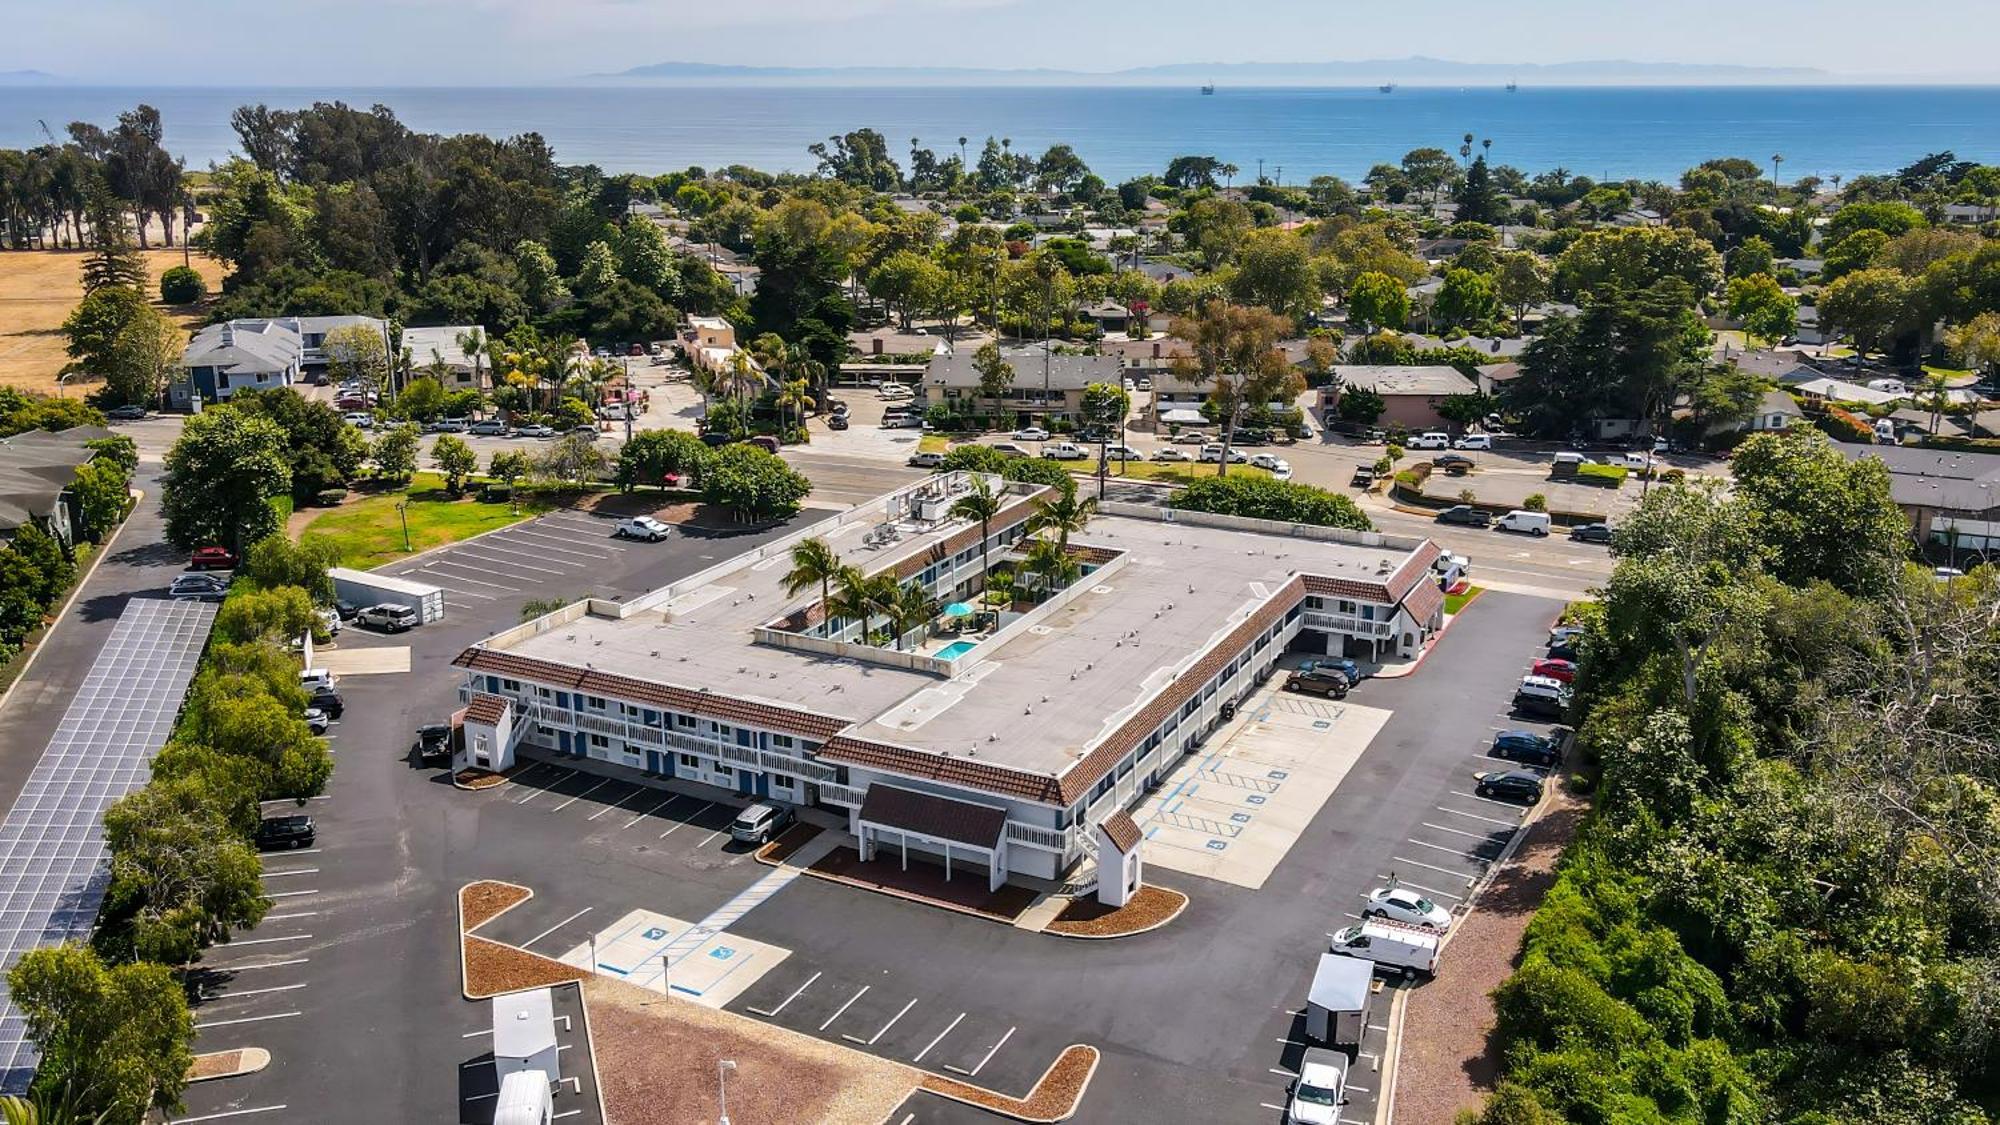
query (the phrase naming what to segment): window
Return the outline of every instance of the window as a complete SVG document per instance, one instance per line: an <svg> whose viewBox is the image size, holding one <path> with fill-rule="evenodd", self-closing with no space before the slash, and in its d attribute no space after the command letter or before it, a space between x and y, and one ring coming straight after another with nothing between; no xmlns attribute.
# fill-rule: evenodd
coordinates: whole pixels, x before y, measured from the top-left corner
<svg viewBox="0 0 2000 1125"><path fill-rule="evenodd" d="M731 766L721 763L717 763L712 769L713 773L724 778L733 777L735 771Z"/></svg>
<svg viewBox="0 0 2000 1125"><path fill-rule="evenodd" d="M697 756L687 753L679 753L678 758L679 764L684 767L693 769L701 767L701 761Z"/></svg>
<svg viewBox="0 0 2000 1125"><path fill-rule="evenodd" d="M781 791L788 794L793 790L794 786L792 779L783 775L773 774L771 778L771 788L775 791Z"/></svg>
<svg viewBox="0 0 2000 1125"><path fill-rule="evenodd" d="M606 736L592 733L588 736L589 740L589 745L594 749L607 749L609 746L609 740Z"/></svg>
<svg viewBox="0 0 2000 1125"><path fill-rule="evenodd" d="M607 709L607 702L603 698L594 696L584 696L586 706L589 710L601 712Z"/></svg>
<svg viewBox="0 0 2000 1125"><path fill-rule="evenodd" d="M519 692L521 687L520 682L513 679L503 679L499 681L502 689L508 692Z"/></svg>
<svg viewBox="0 0 2000 1125"><path fill-rule="evenodd" d="M694 717L686 715L678 714L674 715L675 726L679 728L692 729L696 727L697 723Z"/></svg>
<svg viewBox="0 0 2000 1125"><path fill-rule="evenodd" d="M769 737L773 749L790 749L794 747L795 741L790 735L774 734Z"/></svg>

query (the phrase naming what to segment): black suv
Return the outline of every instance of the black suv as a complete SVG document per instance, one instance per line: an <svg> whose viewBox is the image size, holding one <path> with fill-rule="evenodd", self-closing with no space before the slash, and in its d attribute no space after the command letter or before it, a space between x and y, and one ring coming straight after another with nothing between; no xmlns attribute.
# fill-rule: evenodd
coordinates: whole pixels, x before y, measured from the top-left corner
<svg viewBox="0 0 2000 1125"><path fill-rule="evenodd" d="M1574 527L1571 531L1571 540L1579 542L1609 544L1612 540L1612 531L1607 523L1589 523Z"/></svg>
<svg viewBox="0 0 2000 1125"><path fill-rule="evenodd" d="M309 847L315 842L315 826L311 817L306 815L288 815L264 818L260 823L253 840L260 851Z"/></svg>
<svg viewBox="0 0 2000 1125"><path fill-rule="evenodd" d="M1292 673L1285 682L1285 690L1318 695L1332 699L1343 699L1349 691L1350 682L1345 672L1338 667L1324 666Z"/></svg>
<svg viewBox="0 0 2000 1125"><path fill-rule="evenodd" d="M344 701L338 690L328 685L322 684L312 689L308 702L308 707L318 709L333 719L340 719L344 710Z"/></svg>
<svg viewBox="0 0 2000 1125"><path fill-rule="evenodd" d="M1492 518L1488 511L1468 505L1460 504L1444 509L1437 514L1434 522L1446 524L1458 524L1467 526L1484 528L1490 526Z"/></svg>
<svg viewBox="0 0 2000 1125"><path fill-rule="evenodd" d="M1542 799L1543 783L1538 775L1525 771L1507 771L1499 773L1489 773L1478 776L1475 792L1478 796L1519 802L1532 805Z"/></svg>

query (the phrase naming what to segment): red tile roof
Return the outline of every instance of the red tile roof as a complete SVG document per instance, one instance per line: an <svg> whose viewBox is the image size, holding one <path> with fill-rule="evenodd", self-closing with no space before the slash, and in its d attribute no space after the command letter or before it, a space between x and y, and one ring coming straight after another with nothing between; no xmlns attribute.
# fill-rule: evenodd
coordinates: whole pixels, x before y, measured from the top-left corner
<svg viewBox="0 0 2000 1125"><path fill-rule="evenodd" d="M948 559L960 551L977 546L981 538L979 525L975 523L934 544L931 548L901 560L893 565L893 572L898 579L905 579L917 574L933 564ZM1034 497L1023 497L1002 507L988 522L988 534L996 534L1028 519L1034 512Z"/></svg>
<svg viewBox="0 0 2000 1125"><path fill-rule="evenodd" d="M920 751L842 735L831 738L816 752L817 759L898 774L912 778L962 786L1000 795L1057 806L1067 805L1051 776L929 751Z"/></svg>
<svg viewBox="0 0 2000 1125"><path fill-rule="evenodd" d="M511 707L511 701L504 697L485 693L472 694L465 712L465 720L491 726L496 725L505 719Z"/></svg>
<svg viewBox="0 0 2000 1125"><path fill-rule="evenodd" d="M1403 600L1402 605L1420 625L1427 625L1434 614L1443 607L1444 594L1435 581L1426 581L1416 585Z"/></svg>
<svg viewBox="0 0 2000 1125"><path fill-rule="evenodd" d="M1427 539L1398 569L1388 582L1389 600L1399 602L1417 585L1431 577L1433 564L1442 551L1434 541Z"/></svg>
<svg viewBox="0 0 2000 1125"><path fill-rule="evenodd" d="M1115 848L1122 854L1129 855L1137 849L1143 838L1142 832L1126 811L1121 809L1104 818L1100 825Z"/></svg>
<svg viewBox="0 0 2000 1125"><path fill-rule="evenodd" d="M895 828L925 836L987 849L998 849L1008 815L1003 808L963 801L877 782L869 787L860 812L860 821Z"/></svg>
<svg viewBox="0 0 2000 1125"><path fill-rule="evenodd" d="M1380 602L1392 602L1386 583L1379 581L1366 581L1307 574L1302 577L1305 592L1317 596L1338 596L1368 599Z"/></svg>

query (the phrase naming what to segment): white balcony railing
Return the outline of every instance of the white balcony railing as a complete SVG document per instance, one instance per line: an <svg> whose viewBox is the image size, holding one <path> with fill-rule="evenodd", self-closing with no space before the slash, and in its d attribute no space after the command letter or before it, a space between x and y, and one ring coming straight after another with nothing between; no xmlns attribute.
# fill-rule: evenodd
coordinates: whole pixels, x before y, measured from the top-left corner
<svg viewBox="0 0 2000 1125"><path fill-rule="evenodd" d="M862 805L864 798L864 790L841 785L824 783L819 786L819 795L822 803L858 808Z"/></svg>
<svg viewBox="0 0 2000 1125"><path fill-rule="evenodd" d="M1312 628L1332 630L1356 636L1371 637L1387 637L1393 634L1393 622L1363 619L1357 616L1308 610L1304 612L1304 623Z"/></svg>
<svg viewBox="0 0 2000 1125"><path fill-rule="evenodd" d="M1070 831L1028 824L1010 819L1006 823L1006 838L1011 842L1022 843L1062 853L1067 853L1071 842Z"/></svg>

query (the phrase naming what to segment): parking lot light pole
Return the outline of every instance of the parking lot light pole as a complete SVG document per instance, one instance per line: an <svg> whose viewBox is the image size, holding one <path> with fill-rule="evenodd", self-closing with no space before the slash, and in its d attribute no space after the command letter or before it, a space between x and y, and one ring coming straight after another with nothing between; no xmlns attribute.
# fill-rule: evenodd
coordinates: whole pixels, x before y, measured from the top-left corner
<svg viewBox="0 0 2000 1125"><path fill-rule="evenodd" d="M728 1059L718 1060L719 1097L721 1109L719 1125L730 1125L729 1117L727 1112L726 1089L726 1073L736 1069L736 1061Z"/></svg>
<svg viewBox="0 0 2000 1125"><path fill-rule="evenodd" d="M395 506L400 518L405 552L407 553L413 550L411 545L407 521L407 500L398 502Z"/></svg>

